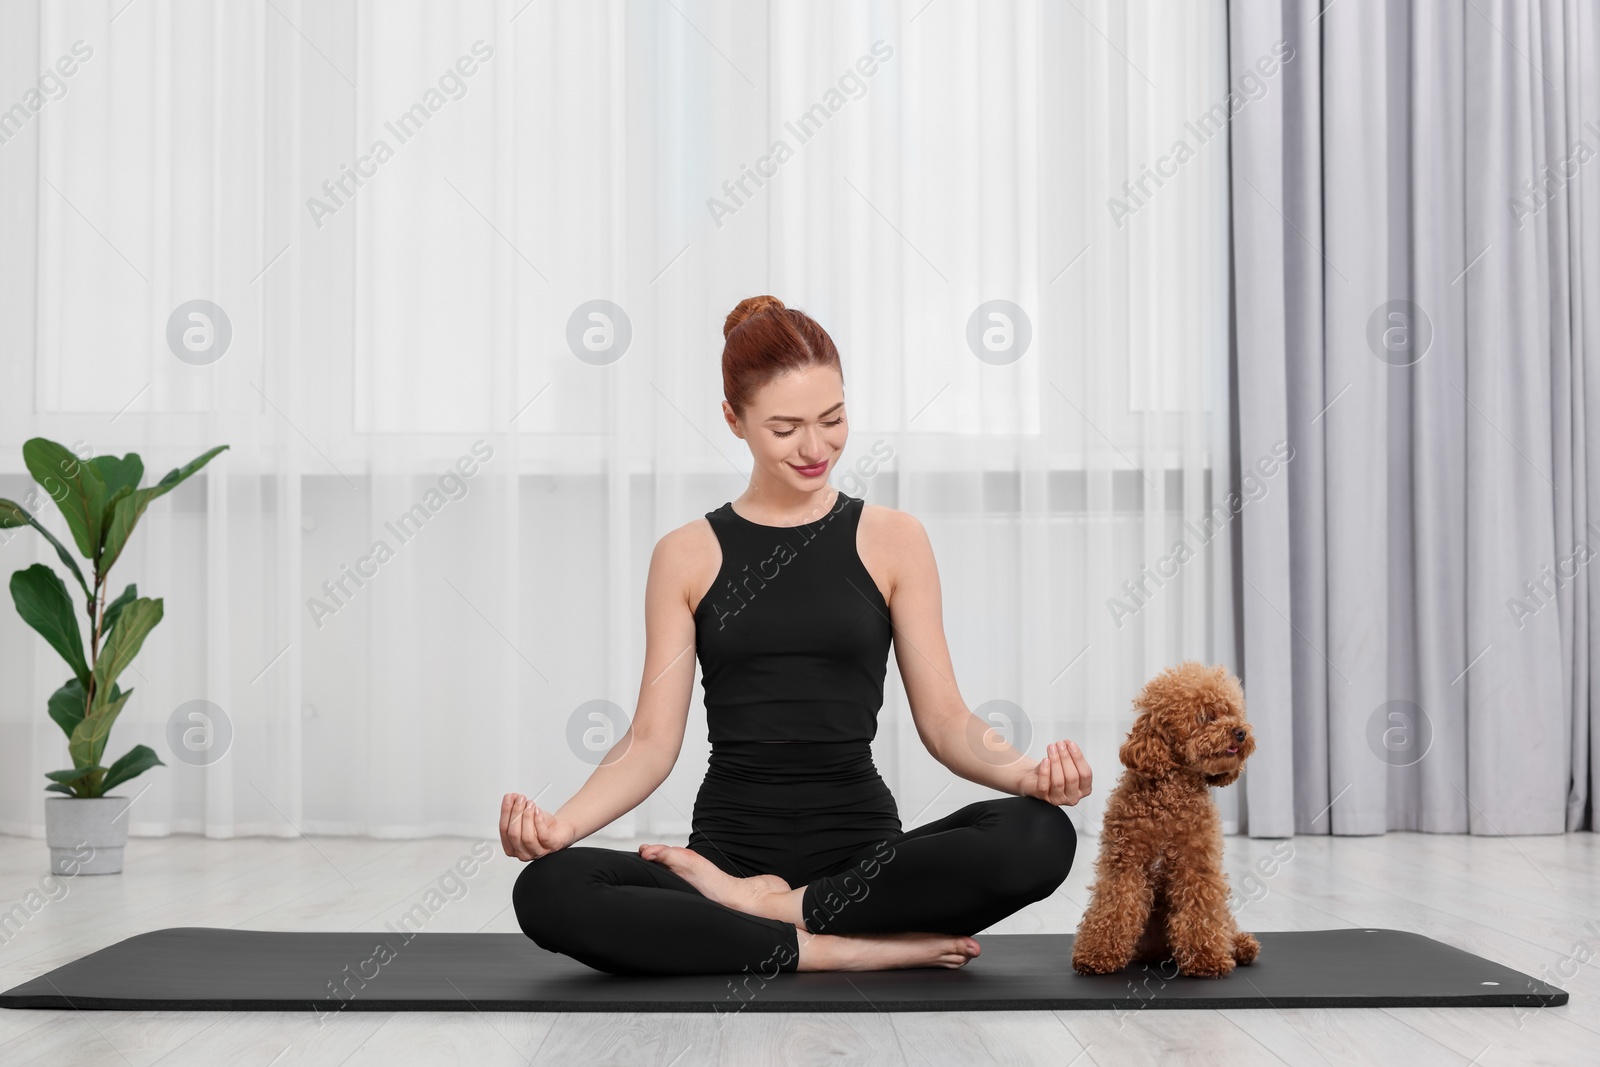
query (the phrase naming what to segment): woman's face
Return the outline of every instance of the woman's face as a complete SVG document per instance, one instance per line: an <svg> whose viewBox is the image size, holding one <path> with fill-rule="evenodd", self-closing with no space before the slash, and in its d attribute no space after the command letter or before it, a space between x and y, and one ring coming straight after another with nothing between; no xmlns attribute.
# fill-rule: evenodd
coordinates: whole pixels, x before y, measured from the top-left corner
<svg viewBox="0 0 1600 1067"><path fill-rule="evenodd" d="M827 476L842 453L848 436L842 380L838 371L831 367L813 367L779 376L757 392L742 421L736 419L728 402L723 402L725 417L737 436L747 440L756 465L777 480L801 490L811 490L826 484Z"/></svg>

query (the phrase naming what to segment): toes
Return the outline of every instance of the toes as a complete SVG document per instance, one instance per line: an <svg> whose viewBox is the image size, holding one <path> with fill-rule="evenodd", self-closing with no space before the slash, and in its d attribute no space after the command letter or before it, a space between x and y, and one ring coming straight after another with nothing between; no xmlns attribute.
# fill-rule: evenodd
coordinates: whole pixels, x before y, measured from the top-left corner
<svg viewBox="0 0 1600 1067"><path fill-rule="evenodd" d="M687 877L691 874L702 874L699 862L699 854L685 847L653 844L640 847L640 853L643 858L661 864L681 876Z"/></svg>
<svg viewBox="0 0 1600 1067"><path fill-rule="evenodd" d="M673 846L669 846L658 844L648 844L640 847L640 855L645 859L671 866L676 858L677 849Z"/></svg>

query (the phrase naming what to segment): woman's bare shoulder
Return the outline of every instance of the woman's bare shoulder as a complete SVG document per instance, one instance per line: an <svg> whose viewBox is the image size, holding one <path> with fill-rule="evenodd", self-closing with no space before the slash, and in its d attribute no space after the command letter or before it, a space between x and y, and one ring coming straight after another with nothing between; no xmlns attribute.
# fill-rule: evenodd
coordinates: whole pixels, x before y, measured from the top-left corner
<svg viewBox="0 0 1600 1067"><path fill-rule="evenodd" d="M903 581L922 572L931 553L926 532L918 519L909 513L882 505L864 504L857 534L858 554L884 595L886 603L893 604L895 591Z"/></svg>
<svg viewBox="0 0 1600 1067"><path fill-rule="evenodd" d="M864 503L860 524L863 531L867 531L874 540L890 550L911 546L926 541L926 533L920 521L911 513L882 505Z"/></svg>
<svg viewBox="0 0 1600 1067"><path fill-rule="evenodd" d="M659 578L675 590L680 590L685 607L692 612L697 606L700 598L714 582L721 563L721 547L710 522L703 516L691 520L667 532L658 539L652 557L652 568L660 568Z"/></svg>

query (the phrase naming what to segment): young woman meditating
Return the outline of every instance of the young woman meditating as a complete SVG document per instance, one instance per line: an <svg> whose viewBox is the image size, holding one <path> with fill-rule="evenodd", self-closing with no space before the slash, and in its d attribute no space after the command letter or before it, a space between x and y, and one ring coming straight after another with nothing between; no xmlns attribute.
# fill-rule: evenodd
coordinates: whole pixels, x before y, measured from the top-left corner
<svg viewBox="0 0 1600 1067"><path fill-rule="evenodd" d="M1066 811L1091 791L1091 769L1073 741L1055 742L1037 763L1003 741L960 698L943 632L939 580L929 540L915 517L835 490L827 480L848 439L840 358L828 334L806 314L764 295L741 301L724 323L724 417L751 450L755 468L744 495L665 535L654 550L646 588L647 649L637 711L630 728L572 798L551 813L517 792L503 798L499 828L506 854L529 861L514 884L513 901L520 927L537 945L610 973L636 975L960 967L980 952L972 935L1052 892L1068 877L1077 837ZM870 755L892 642L919 736L933 756L955 774L1011 796L980 801L907 832ZM686 848L648 843L636 852L573 845L649 797L668 775L681 751L694 678L693 650L700 660L711 751Z"/></svg>

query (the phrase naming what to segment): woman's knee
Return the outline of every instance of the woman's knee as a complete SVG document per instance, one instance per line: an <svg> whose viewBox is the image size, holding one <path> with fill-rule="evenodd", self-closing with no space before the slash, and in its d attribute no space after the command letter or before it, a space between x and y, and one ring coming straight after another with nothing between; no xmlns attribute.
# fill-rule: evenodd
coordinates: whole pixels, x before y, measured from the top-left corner
<svg viewBox="0 0 1600 1067"><path fill-rule="evenodd" d="M1005 820L1008 842L1013 854L1019 859L1018 875L1023 891L1037 899L1050 895L1067 879L1075 859L1077 840L1076 829L1070 816L1063 808L1036 797L1015 797L1007 805Z"/></svg>
<svg viewBox="0 0 1600 1067"><path fill-rule="evenodd" d="M583 886L589 867L580 851L575 851L569 847L528 862L513 885L513 908L520 927L526 935L542 947L560 952L556 944L560 932L571 928L578 919L572 912L585 898Z"/></svg>

